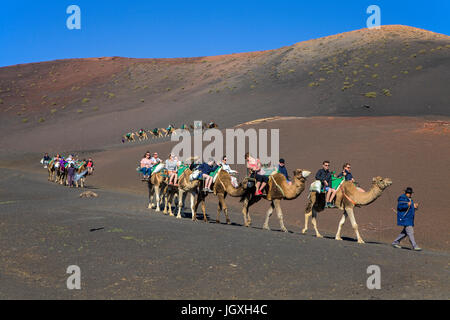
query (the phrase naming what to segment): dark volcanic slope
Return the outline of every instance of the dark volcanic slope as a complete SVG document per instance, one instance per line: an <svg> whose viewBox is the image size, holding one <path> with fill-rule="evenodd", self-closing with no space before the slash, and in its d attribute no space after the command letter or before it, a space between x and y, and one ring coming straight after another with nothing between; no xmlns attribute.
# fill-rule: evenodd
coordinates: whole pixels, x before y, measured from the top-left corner
<svg viewBox="0 0 450 320"><path fill-rule="evenodd" d="M222 56L179 59L131 59L118 57L62 60L0 68L0 135L11 142L25 140L30 135L48 137L57 131L65 141L73 143L88 139L96 146L117 141L120 135L131 130L166 126L170 122L179 125L183 122L214 119L223 127L262 117L277 115L307 116L318 115L450 115L448 82L450 84L450 40L448 36L404 26L385 26L378 30L364 29L300 43L275 50Z"/></svg>

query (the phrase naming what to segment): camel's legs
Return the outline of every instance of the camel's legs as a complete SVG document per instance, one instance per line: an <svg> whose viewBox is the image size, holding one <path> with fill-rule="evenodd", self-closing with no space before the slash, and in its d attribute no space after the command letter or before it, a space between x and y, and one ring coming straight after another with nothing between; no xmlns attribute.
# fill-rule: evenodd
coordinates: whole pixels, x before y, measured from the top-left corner
<svg viewBox="0 0 450 320"><path fill-rule="evenodd" d="M173 190L172 190L169 196L169 209L168 207L169 212L169 216L174 216L173 212L172 211L172 203L174 200L174 196L175 194Z"/></svg>
<svg viewBox="0 0 450 320"><path fill-rule="evenodd" d="M190 205L192 217L193 222L196 218L196 211L195 202L196 194L193 192L191 192L190 195L191 196L190 199L191 205Z"/></svg>
<svg viewBox="0 0 450 320"><path fill-rule="evenodd" d="M208 223L206 222L208 222L206 214L206 207L205 200L203 197L202 205L202 209L204 218L204 222Z"/></svg>
<svg viewBox="0 0 450 320"><path fill-rule="evenodd" d="M157 186L155 186L155 190L156 204L156 212L160 212L160 188Z"/></svg>
<svg viewBox="0 0 450 320"><path fill-rule="evenodd" d="M314 207L312 210L312 224L314 228L316 233L316 237L321 238L322 238L322 236L319 232L317 226L317 213L318 215L317 211L314 210Z"/></svg>
<svg viewBox="0 0 450 320"><path fill-rule="evenodd" d="M312 211L311 211L307 213L305 213L305 225L302 231L303 235L304 234L307 232L308 228L309 218L311 217L312 213Z"/></svg>
<svg viewBox="0 0 450 320"><path fill-rule="evenodd" d="M178 201L178 209L177 218L180 219L181 219L181 212L183 209L183 202L185 198L186 194L181 188L179 188Z"/></svg>
<svg viewBox="0 0 450 320"><path fill-rule="evenodd" d="M197 198L197 200L195 208L196 210L194 211L197 211L197 209L200 203L201 203L202 210L204 221L205 222L207 223L208 221L206 215L206 202L205 200L206 196L203 192L199 192Z"/></svg>
<svg viewBox="0 0 450 320"><path fill-rule="evenodd" d="M226 195L227 194L224 194L223 198L223 202L222 205L224 213L225 213L226 221L227 224L231 224L231 223L228 212L228 208L225 201Z"/></svg>
<svg viewBox="0 0 450 320"><path fill-rule="evenodd" d="M249 199L247 198L245 198L243 203L243 207L242 212L243 213L244 225L245 227L249 227L250 226L250 222L248 218L248 211Z"/></svg>
<svg viewBox="0 0 450 320"><path fill-rule="evenodd" d="M154 189L152 187L148 187L150 188L149 193L149 202L148 209L153 209L153 203L154 193Z"/></svg>
<svg viewBox="0 0 450 320"><path fill-rule="evenodd" d="M263 225L263 229L268 230L270 230L269 225L269 219L272 214L272 213L274 209L274 202L272 201L269 208L266 213L266 216L265 221Z"/></svg>
<svg viewBox="0 0 450 320"><path fill-rule="evenodd" d="M346 210L348 214L349 218L355 233L357 237L357 242L360 243L364 243L363 239L362 238L359 233L358 228L358 224L357 226L356 220L354 216L353 208L347 208Z"/></svg>
<svg viewBox="0 0 450 320"><path fill-rule="evenodd" d="M274 200L275 209L277 213L278 219L279 217L280 227L283 232L288 232L284 224L282 211L281 208L281 199L278 199Z"/></svg>
<svg viewBox="0 0 450 320"><path fill-rule="evenodd" d="M338 229L335 237L336 240L342 240L341 235L340 237L342 225L344 224L347 216L347 212L345 210L343 214L343 215L339 223Z"/></svg>
<svg viewBox="0 0 450 320"><path fill-rule="evenodd" d="M167 192L167 188L166 186L166 190L162 192L162 196L164 199L164 206L163 213L166 214L167 214L168 200L169 200L168 197Z"/></svg>
<svg viewBox="0 0 450 320"><path fill-rule="evenodd" d="M225 200L226 195L221 193L218 193L217 195L219 203L218 201L217 215L216 222L216 223L220 223L220 214L223 209L226 218L226 222L227 224L231 224L228 213L228 209Z"/></svg>
<svg viewBox="0 0 450 320"><path fill-rule="evenodd" d="M199 199L200 195L199 193L196 198L194 208L192 212L192 221L196 221L197 219L196 214L198 207L199 203Z"/></svg>
<svg viewBox="0 0 450 320"><path fill-rule="evenodd" d="M222 210L223 206L223 194L219 193L217 194L218 200L217 215L216 219L216 223L220 224L220 214Z"/></svg>

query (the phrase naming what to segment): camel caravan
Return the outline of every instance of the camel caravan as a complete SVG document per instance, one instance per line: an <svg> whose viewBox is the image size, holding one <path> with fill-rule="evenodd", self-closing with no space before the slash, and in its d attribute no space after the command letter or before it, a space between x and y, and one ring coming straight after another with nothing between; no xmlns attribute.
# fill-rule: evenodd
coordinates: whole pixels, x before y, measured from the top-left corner
<svg viewBox="0 0 450 320"><path fill-rule="evenodd" d="M206 130L207 129L218 128L218 125L213 121L206 123L202 123L198 128L193 125L182 124L178 129L173 124L169 124L167 128L156 128L148 130L142 128L135 132L131 131L123 135L121 139L122 143L128 142L132 142L148 140L151 136L152 139L159 138L169 137L176 134L177 130L191 132L196 129Z"/></svg>
<svg viewBox="0 0 450 320"><path fill-rule="evenodd" d="M62 157L58 154L51 159L46 153L40 162L42 163L48 172L48 181L54 182L66 186L79 188L78 187L84 188L87 176L92 175L94 171L94 164L92 159L76 159L74 155L70 155L66 158Z"/></svg>
<svg viewBox="0 0 450 320"><path fill-rule="evenodd" d="M262 229L269 230L269 220L273 212L276 212L280 225L281 231L288 232L283 220L283 214L281 206L282 200L296 200L307 187L307 178L311 175L310 171L303 169L294 169L292 179L288 175L282 158L277 168L268 168L261 164L259 160L246 153L247 175L240 183L237 178L237 171L231 169L225 156L218 165L213 158L204 163L199 163L196 158L191 158L183 162L179 161L171 154L165 164L159 159L156 152L151 159L148 151L141 162L141 166L136 169L143 175L142 181L146 182L148 186L149 200L148 208L173 216L180 220L186 198L188 194L192 221L197 221L197 210L201 204L204 222L208 222L205 201L211 192L217 199L217 210L216 223L220 223L220 213L224 213L227 224L231 224L226 199L227 195L240 198L242 205L243 224L246 228L251 226L250 206L260 201L268 201L268 207ZM365 191L357 186L351 174L349 164L346 164L342 173L337 177L327 169L320 169L308 189L308 200L305 210L305 226L301 233L307 233L310 216L317 237L322 237L317 228L317 214L328 208L335 208L342 211L342 217L339 222L335 240L341 240L341 229L348 216L355 233L358 243L364 243L358 229L354 214L354 208L372 204L392 182L390 178L373 177L371 190ZM169 167L167 161L174 161L178 165ZM175 213L172 209L172 205L176 208ZM326 176L321 175L325 172Z"/></svg>

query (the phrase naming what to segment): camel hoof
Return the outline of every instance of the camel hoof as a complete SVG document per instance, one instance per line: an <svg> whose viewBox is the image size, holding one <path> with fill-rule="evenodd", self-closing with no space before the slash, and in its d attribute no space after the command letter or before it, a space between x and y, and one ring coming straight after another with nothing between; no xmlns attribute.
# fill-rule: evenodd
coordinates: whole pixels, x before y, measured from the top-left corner
<svg viewBox="0 0 450 320"><path fill-rule="evenodd" d="M266 225L264 225L263 227L263 231L264 230L270 231L270 228Z"/></svg>
<svg viewBox="0 0 450 320"><path fill-rule="evenodd" d="M316 237L318 238L322 238L324 237L320 234L317 234Z"/></svg>
<svg viewBox="0 0 450 320"><path fill-rule="evenodd" d="M302 234L305 234L307 231L307 229L303 229L302 232Z"/></svg>
<svg viewBox="0 0 450 320"><path fill-rule="evenodd" d="M181 219L181 215L177 215L176 217L177 219Z"/></svg>
<svg viewBox="0 0 450 320"><path fill-rule="evenodd" d="M220 220L216 220L216 222L215 220L216 224L220 224Z"/></svg>
<svg viewBox="0 0 450 320"><path fill-rule="evenodd" d="M357 242L361 244L365 244L366 243L362 240L358 240Z"/></svg>
<svg viewBox="0 0 450 320"><path fill-rule="evenodd" d="M175 214L171 213L168 215L173 217L174 215Z"/></svg>
<svg viewBox="0 0 450 320"><path fill-rule="evenodd" d="M335 240L342 241L342 238L340 237L335 237Z"/></svg>
<svg viewBox="0 0 450 320"><path fill-rule="evenodd" d="M227 225L231 225L231 221L229 220L227 220Z"/></svg>
<svg viewBox="0 0 450 320"><path fill-rule="evenodd" d="M281 231L286 233L289 231L285 228L281 229Z"/></svg>

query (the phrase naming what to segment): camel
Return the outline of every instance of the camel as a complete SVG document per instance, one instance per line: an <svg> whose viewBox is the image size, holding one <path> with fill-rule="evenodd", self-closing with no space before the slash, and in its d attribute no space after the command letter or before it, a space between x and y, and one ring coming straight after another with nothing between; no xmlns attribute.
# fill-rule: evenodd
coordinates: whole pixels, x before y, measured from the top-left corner
<svg viewBox="0 0 450 320"><path fill-rule="evenodd" d="M183 208L183 203L185 198L188 192L190 194L192 219L194 222L196 219L196 198L199 193L199 189L200 181L196 180L190 181L190 176L192 172L188 167L180 176L178 179L178 209L177 218L181 220L181 212ZM206 221L206 216L205 219Z"/></svg>
<svg viewBox="0 0 450 320"><path fill-rule="evenodd" d="M149 199L149 203L148 207L149 209L153 209L153 198L155 195L156 199L156 212L160 211L161 198L162 192L160 191L164 190L164 188L166 184L166 178L164 175L165 170L160 171L160 172L152 174L149 181L148 180Z"/></svg>
<svg viewBox="0 0 450 320"><path fill-rule="evenodd" d="M163 137L163 133L161 129L156 128L153 130L149 130L149 133L153 136L151 137L156 138Z"/></svg>
<svg viewBox="0 0 450 320"><path fill-rule="evenodd" d="M197 197L195 198L195 195L191 196L191 204L192 216L192 220L195 221L197 220L196 215L197 210L200 203L202 207L203 219L205 223L209 223L206 214L206 199L209 193L207 192L203 192L202 190L204 186L204 181L202 180L196 180L192 182L197 182L196 187L197 191L196 192ZM231 222L230 221L228 217L228 212L226 211L227 224ZM219 218L220 211L218 212L218 216L216 220L216 223ZM194 203L194 206L192 210L192 205L193 201ZM180 183L179 181L179 186L181 186ZM230 180L230 185L231 183L231 178ZM228 190L232 192L234 191L230 190ZM195 199L195 201L196 202L192 200ZM221 169L219 172L222 171ZM190 173L188 176L189 177ZM214 184L213 187L214 189ZM182 204L182 199L181 202Z"/></svg>
<svg viewBox="0 0 450 320"><path fill-rule="evenodd" d="M175 127L171 125L168 129L161 129L164 130L165 134L164 136L166 137L169 136L174 133L176 129L175 128Z"/></svg>
<svg viewBox="0 0 450 320"><path fill-rule="evenodd" d="M312 172L302 169L296 169L293 173L292 185L289 185L285 177L280 173L275 173L270 176L267 186L267 195L263 196L254 196L255 187L247 188L245 194L240 198L244 203L242 212L244 219L244 226L249 227L251 224L251 218L249 212L249 207L263 198L271 202L270 206L266 214L265 221L263 225L263 229L270 230L268 223L274 209L275 209L280 223L280 227L283 232L289 232L284 225L281 207L281 199L290 200L294 200L304 191L305 187L306 179L310 174Z"/></svg>
<svg viewBox="0 0 450 320"><path fill-rule="evenodd" d="M128 133L124 135L123 134L122 140L125 141L130 142L134 142L135 140L135 133Z"/></svg>
<svg viewBox="0 0 450 320"><path fill-rule="evenodd" d="M56 159L52 159L48 164L47 166L48 174L48 181L55 182L57 172L58 168L58 167L55 166L56 161L54 160Z"/></svg>
<svg viewBox="0 0 450 320"><path fill-rule="evenodd" d="M211 129L215 128L218 128L218 126L214 121L210 121L209 123L204 125L203 128Z"/></svg>
<svg viewBox="0 0 450 320"><path fill-rule="evenodd" d="M343 210L343 215L339 223L338 229L335 238L337 240L342 240L340 235L342 226L345 222L347 216L348 216L357 237L358 243L364 243L364 242L359 233L353 210L355 206L364 206L370 204L380 197L384 189L385 189L392 184L392 180L388 178L383 178L379 176L373 178L371 189L366 192L359 191L352 181L345 181L337 191L335 205L341 210ZM317 237L322 237L317 228L317 214L325 209L325 194L311 191L308 198L309 198L307 206L305 210L305 226L302 231L303 235L308 229L308 225L309 217L312 217L312 223Z"/></svg>
<svg viewBox="0 0 450 320"><path fill-rule="evenodd" d="M248 179L246 177L244 180L236 189L231 182L231 177L229 173L224 170L220 170L217 177L213 187L214 194L218 197L218 202L216 223L220 223L220 214L223 209L225 215L227 224L231 224L228 213L228 208L226 204L225 199L228 194L233 197L240 197L244 194L247 187L247 183Z"/></svg>
<svg viewBox="0 0 450 320"><path fill-rule="evenodd" d="M183 124L180 126L180 130L190 132L190 129L188 125L187 124Z"/></svg>
<svg viewBox="0 0 450 320"><path fill-rule="evenodd" d="M86 167L87 163L85 162L84 162L77 168L76 173L77 174L81 174L84 172L85 172L83 176L78 180L76 181L75 180L75 185L78 189L78 187L84 188L85 186L86 177L88 174L88 168ZM79 185L78 181L81 183Z"/></svg>
<svg viewBox="0 0 450 320"><path fill-rule="evenodd" d="M146 140L148 139L148 136L145 130L142 129L138 131L137 134L139 141Z"/></svg>
<svg viewBox="0 0 450 320"><path fill-rule="evenodd" d="M67 170L66 166L67 162L65 161L64 160L63 164L60 164L56 172L56 175L55 182L60 184L62 185L66 185L67 174Z"/></svg>
<svg viewBox="0 0 450 320"><path fill-rule="evenodd" d="M172 203L173 201L176 205L175 199L178 195L178 188L177 186L165 184L164 188L162 192L162 195L164 199L165 200L163 213L165 214L169 214L170 216L174 216L173 212L172 211Z"/></svg>

